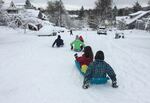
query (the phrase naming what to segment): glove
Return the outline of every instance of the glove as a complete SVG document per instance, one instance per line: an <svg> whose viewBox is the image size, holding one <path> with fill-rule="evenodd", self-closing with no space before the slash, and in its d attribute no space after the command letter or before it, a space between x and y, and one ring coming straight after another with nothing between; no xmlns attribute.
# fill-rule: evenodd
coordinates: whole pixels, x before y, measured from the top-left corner
<svg viewBox="0 0 150 103"><path fill-rule="evenodd" d="M116 81L112 81L112 87L114 88L118 88L117 82Z"/></svg>
<svg viewBox="0 0 150 103"><path fill-rule="evenodd" d="M88 89L89 88L89 84L87 83L85 84L83 84L82 88L84 89Z"/></svg>
<svg viewBox="0 0 150 103"><path fill-rule="evenodd" d="M74 53L74 57L77 58L78 56L77 52L75 55Z"/></svg>

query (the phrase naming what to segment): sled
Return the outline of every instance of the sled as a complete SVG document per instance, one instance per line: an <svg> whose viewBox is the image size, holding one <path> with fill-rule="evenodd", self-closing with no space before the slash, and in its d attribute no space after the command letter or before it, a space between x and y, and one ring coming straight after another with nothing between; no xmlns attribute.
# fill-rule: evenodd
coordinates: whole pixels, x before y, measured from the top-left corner
<svg viewBox="0 0 150 103"><path fill-rule="evenodd" d="M80 73L84 76L85 74L86 73L81 71L81 66L79 62L75 61L76 66Z"/></svg>
<svg viewBox="0 0 150 103"><path fill-rule="evenodd" d="M90 80L90 84L106 84L109 79L108 77L104 78L93 78ZM75 62L76 66L79 71L81 74L82 75L84 76L86 72L80 71L82 70L81 67L80 63L76 61Z"/></svg>
<svg viewBox="0 0 150 103"><path fill-rule="evenodd" d="M45 37L50 36L52 35L37 35L40 37L44 37L47 36Z"/></svg>
<svg viewBox="0 0 150 103"><path fill-rule="evenodd" d="M40 37L51 36L56 36L58 34L55 32L51 33L53 34L45 35L37 35Z"/></svg>

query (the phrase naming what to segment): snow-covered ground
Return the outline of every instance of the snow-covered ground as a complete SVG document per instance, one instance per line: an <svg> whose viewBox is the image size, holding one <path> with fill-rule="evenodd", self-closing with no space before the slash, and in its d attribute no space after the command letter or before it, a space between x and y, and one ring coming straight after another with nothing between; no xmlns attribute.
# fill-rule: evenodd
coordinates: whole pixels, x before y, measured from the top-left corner
<svg viewBox="0 0 150 103"><path fill-rule="evenodd" d="M29 32L28 30L25 35L23 30L15 30L8 28L4 27L0 27L0 103L150 103L149 95L150 93L150 83L149 81L150 77L149 72L150 74L150 34L144 31L132 30L134 31L124 31L125 35L125 39L114 39L114 32L109 32L107 36L101 35L97 35L95 31L78 31L74 32L74 36L70 36L68 32L60 34L65 42L65 46L62 48L52 48L51 46L56 37L41 37L35 36L41 34L45 35L46 29L44 29L39 32ZM114 69L117 75L118 82L119 88L115 89L111 87L111 82L104 85L93 85L87 90L82 89L83 76L81 76L74 63L74 56L72 56L76 53L70 50L70 42L74 40L76 34L83 35L86 45L91 45L95 55L97 50L103 50L105 54L105 59Z"/></svg>

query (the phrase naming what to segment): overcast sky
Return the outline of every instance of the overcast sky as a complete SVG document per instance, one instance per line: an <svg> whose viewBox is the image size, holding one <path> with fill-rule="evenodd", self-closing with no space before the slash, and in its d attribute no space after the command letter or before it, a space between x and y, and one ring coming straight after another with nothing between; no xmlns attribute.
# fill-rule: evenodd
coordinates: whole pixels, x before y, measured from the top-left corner
<svg viewBox="0 0 150 103"><path fill-rule="evenodd" d="M65 5L66 8L69 9L77 9L81 8L82 4L85 8L94 8L94 5L96 0L62 0ZM142 5L145 6L147 4L148 0L113 0L115 2L113 4L117 5L118 8L130 6L135 5L133 4L137 1ZM29 0L32 2L37 4L41 6L46 6L48 0ZM24 3L25 0L12 0L15 2ZM3 0L6 1L13 1L11 0ZM56 0L51 0L54 1Z"/></svg>

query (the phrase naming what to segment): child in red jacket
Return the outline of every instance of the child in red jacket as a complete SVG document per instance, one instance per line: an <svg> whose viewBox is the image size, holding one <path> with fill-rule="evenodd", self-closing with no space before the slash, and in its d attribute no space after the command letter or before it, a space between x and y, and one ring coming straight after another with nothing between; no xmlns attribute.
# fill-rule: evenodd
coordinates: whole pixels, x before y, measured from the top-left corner
<svg viewBox="0 0 150 103"><path fill-rule="evenodd" d="M84 49L83 53L84 51L84 54L82 56L78 57L76 53L75 55L76 61L80 63L81 72L84 73L86 73L87 67L93 60L93 54L92 50L90 46L86 46Z"/></svg>

